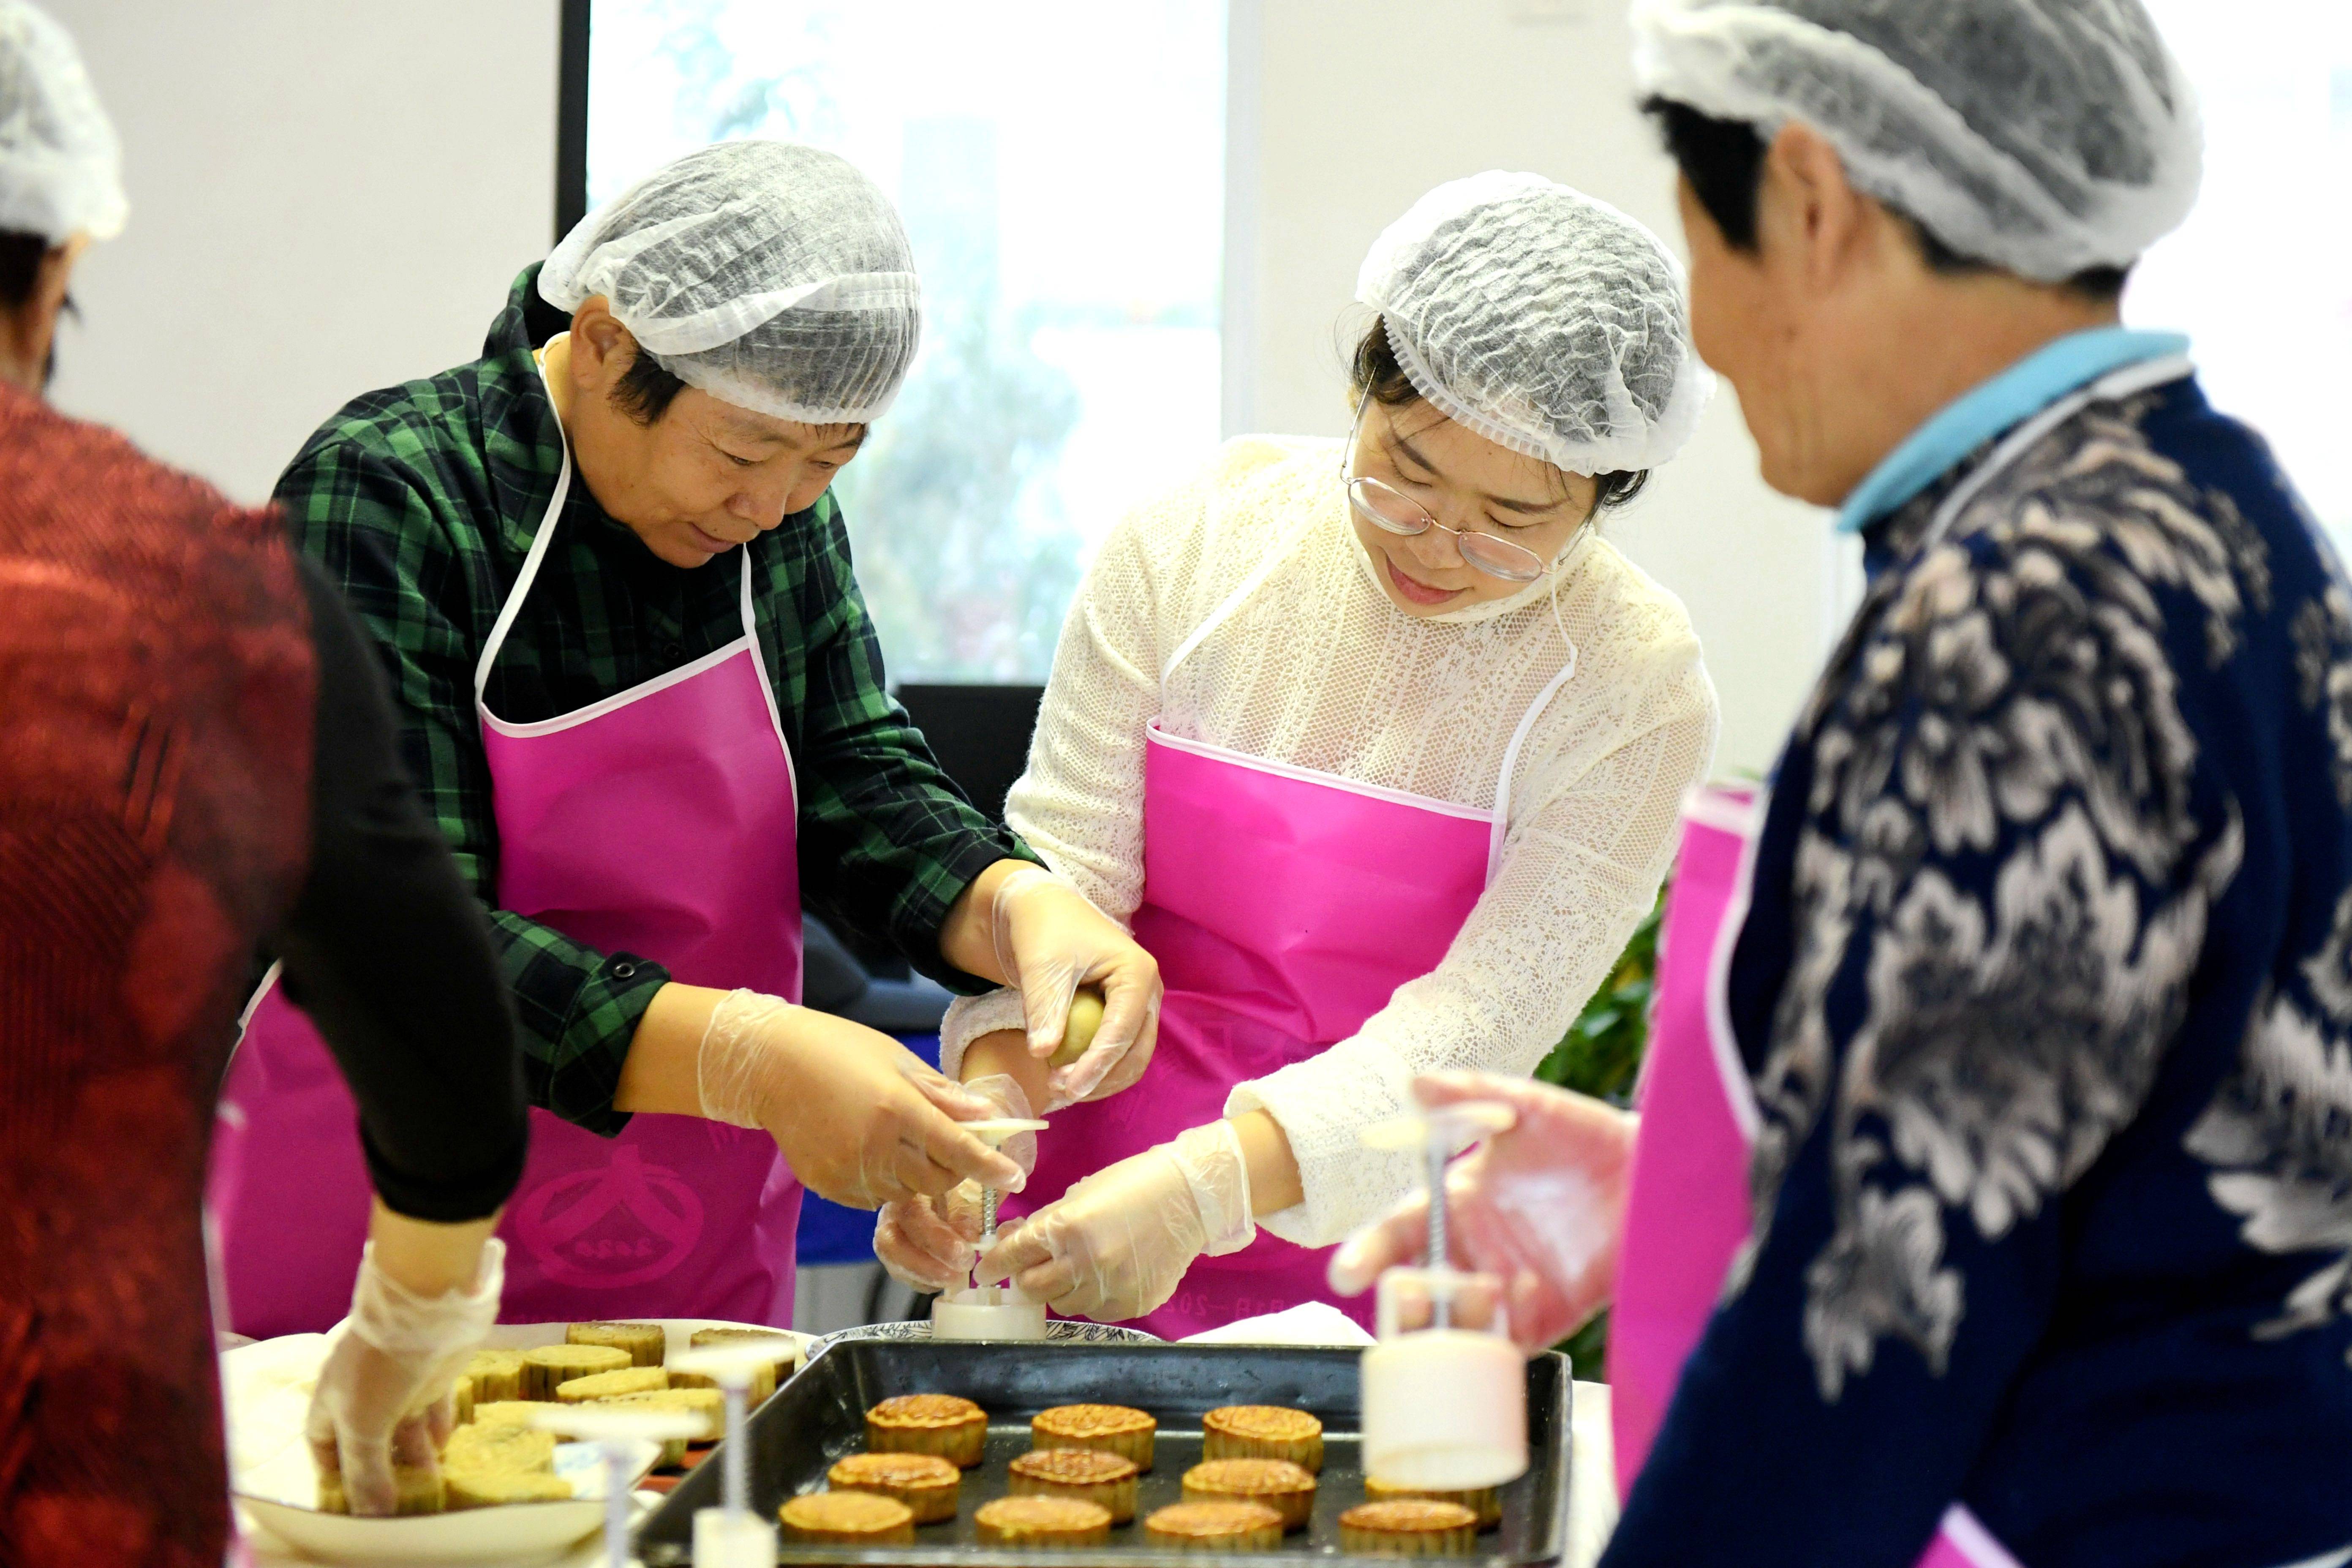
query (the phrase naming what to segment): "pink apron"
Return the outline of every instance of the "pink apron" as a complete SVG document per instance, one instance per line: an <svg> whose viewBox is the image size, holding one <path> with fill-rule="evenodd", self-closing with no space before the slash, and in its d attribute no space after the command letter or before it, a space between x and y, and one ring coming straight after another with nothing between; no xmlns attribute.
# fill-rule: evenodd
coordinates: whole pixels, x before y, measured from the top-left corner
<svg viewBox="0 0 2352 1568"><path fill-rule="evenodd" d="M1573 656L1524 716L1507 752L1492 813L1259 759L1149 726L1145 763L1143 889L1133 935L1159 962L1165 992L1155 1056L1143 1079L1124 1093L1055 1112L1025 1194L1007 1203L1007 1214L1039 1209L1084 1176L1223 1116L1231 1089L1314 1056L1356 1033L1402 984L1435 970L1489 880L1507 823L1510 769L1535 720L1575 668ZM1169 1340L1310 1300L1328 1301L1370 1328L1370 1298L1339 1299L1325 1279L1330 1248L1302 1248L1264 1231L1237 1254L1195 1259L1170 1301L1135 1324ZM1178 649L1170 670L1264 577L1260 573Z"/></svg>
<svg viewBox="0 0 2352 1568"><path fill-rule="evenodd" d="M797 1001L802 978L794 776L754 629L748 549L740 558L742 637L692 664L558 719L520 725L499 720L479 700L493 662L536 576L560 519L572 473L568 444L558 484L476 670L476 693L499 837L498 904L606 952L622 950L661 962L681 984L756 989ZM601 1138L534 1108L527 1170L499 1229L508 1242L505 1321L702 1316L790 1325L800 1188L766 1135L682 1116L637 1113L616 1139ZM253 1005L226 1086L209 1182L231 1323L255 1337L327 1329L345 1313L371 1202L349 1091L306 1016L287 1002L273 975Z"/></svg>
<svg viewBox="0 0 2352 1568"><path fill-rule="evenodd" d="M1754 842L1763 812L1749 791L1713 788L1697 791L1685 809L1684 835L1662 931L1655 1013L1637 1098L1640 1116L1616 1289L1609 1323L1608 1369L1615 1468L1621 1502L1627 1497L1658 1433L1683 1369L1713 1315L1731 1258L1749 1233L1752 1220L1748 1166L1760 1121L1725 1005L1729 959L1747 910ZM2021 1568L1963 1504L1954 1502L1916 1568Z"/></svg>

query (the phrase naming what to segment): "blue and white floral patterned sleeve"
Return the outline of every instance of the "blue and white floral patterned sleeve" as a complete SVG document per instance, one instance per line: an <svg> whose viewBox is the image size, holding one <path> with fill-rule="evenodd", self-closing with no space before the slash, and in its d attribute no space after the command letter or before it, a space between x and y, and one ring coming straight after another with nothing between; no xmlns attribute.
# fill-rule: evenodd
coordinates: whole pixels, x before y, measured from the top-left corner
<svg viewBox="0 0 2352 1568"><path fill-rule="evenodd" d="M2249 598L2263 595L2258 555L2174 467L2156 461L2112 410L2069 426L1969 503L1942 542L1921 544L1928 506L1903 515L1857 629L1800 724L1778 779L1743 943L1783 955L1748 1045L1763 1121L1755 1165L1758 1229L1683 1383L1606 1560L1608 1567L1710 1562L1911 1568L2000 1425L2032 1418L2009 1403L2020 1371L2056 1332L2076 1205L2110 1201L2084 1178L2133 1126L2184 1019L2213 912L2245 854L2238 803L2209 756L2209 721L2250 675L2236 667Z"/></svg>

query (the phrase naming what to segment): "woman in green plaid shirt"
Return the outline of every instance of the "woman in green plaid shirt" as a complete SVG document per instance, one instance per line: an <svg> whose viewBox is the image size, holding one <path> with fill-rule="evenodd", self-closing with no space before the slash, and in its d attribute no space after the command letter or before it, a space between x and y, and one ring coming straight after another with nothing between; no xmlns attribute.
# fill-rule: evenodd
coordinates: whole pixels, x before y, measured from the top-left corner
<svg viewBox="0 0 2352 1568"><path fill-rule="evenodd" d="M920 321L911 258L897 216L876 186L837 157L782 142L730 142L680 158L586 218L547 261L520 274L477 362L352 401L311 437L277 490L307 550L325 563L383 646L411 769L493 921L525 1043L536 1164L508 1216L512 1247L545 1289L509 1280L509 1318L726 1314L789 1322L792 1176L829 1198L865 1206L971 1179L1017 1186L1022 1169L955 1125L972 1117L1028 1115L1016 1089L950 1084L884 1035L796 1006L798 904L900 949L918 968L961 992L1013 983L1030 994L1040 1054L1054 1049L1075 987L1101 984L1109 1011L1075 1082L1098 1097L1139 1077L1152 1045L1160 984L1150 957L958 793L890 696L831 484L898 386ZM233 1289L241 1244L262 1230L338 1233L316 1157L307 1151L226 1218ZM258 1012L242 1056L274 1084L299 1076L273 1058ZM300 1109L259 1086L240 1102L248 1118L298 1121ZM740 1278L750 1228L764 1253L765 1282ZM715 1122L761 1134L750 1163Z"/></svg>

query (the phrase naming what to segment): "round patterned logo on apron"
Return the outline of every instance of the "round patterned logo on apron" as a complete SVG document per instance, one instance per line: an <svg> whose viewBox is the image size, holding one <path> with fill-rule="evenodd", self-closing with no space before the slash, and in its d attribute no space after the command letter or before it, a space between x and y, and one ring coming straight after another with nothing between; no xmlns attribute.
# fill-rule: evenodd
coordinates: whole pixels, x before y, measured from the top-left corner
<svg viewBox="0 0 2352 1568"><path fill-rule="evenodd" d="M550 1277L560 1283L590 1289L612 1289L647 1282L667 1276L692 1255L704 1229L704 1206L691 1186L673 1170L644 1161L637 1147L619 1143L604 1169L578 1170L536 1187L517 1206L513 1229L516 1238Z"/></svg>

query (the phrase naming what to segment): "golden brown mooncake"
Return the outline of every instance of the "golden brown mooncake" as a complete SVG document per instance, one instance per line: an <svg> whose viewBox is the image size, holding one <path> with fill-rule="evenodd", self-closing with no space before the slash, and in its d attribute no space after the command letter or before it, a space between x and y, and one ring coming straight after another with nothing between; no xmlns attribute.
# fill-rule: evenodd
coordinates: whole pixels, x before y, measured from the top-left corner
<svg viewBox="0 0 2352 1568"><path fill-rule="evenodd" d="M447 1509L452 1511L528 1502L567 1500L575 1495L571 1482L548 1472L498 1469L459 1465L446 1469Z"/></svg>
<svg viewBox="0 0 2352 1568"><path fill-rule="evenodd" d="M1107 1544L1112 1521L1109 1510L1097 1504L1065 1498L1038 1495L1019 1495L997 1499L982 1506L974 1515L977 1540L983 1545L1052 1548L1067 1548Z"/></svg>
<svg viewBox="0 0 2352 1568"><path fill-rule="evenodd" d="M609 1346L628 1352L633 1367L656 1368L663 1366L667 1353L667 1332L660 1324L638 1321L597 1321L569 1324L566 1336L568 1343Z"/></svg>
<svg viewBox="0 0 2352 1568"><path fill-rule="evenodd" d="M1181 1482L1184 1502L1231 1501L1256 1502L1273 1509L1281 1516L1286 1531L1303 1530L1312 1516L1317 1488L1317 1479L1294 1462L1277 1459L1243 1458L1207 1460L1186 1470Z"/></svg>
<svg viewBox="0 0 2352 1568"><path fill-rule="evenodd" d="M1367 1501L1423 1500L1453 1502L1470 1509L1476 1517L1480 1531L1498 1528L1502 1511L1499 1488L1490 1487L1464 1490L1415 1488L1395 1485L1369 1477L1363 1484Z"/></svg>
<svg viewBox="0 0 2352 1568"><path fill-rule="evenodd" d="M864 1491L825 1491L796 1497L782 1504L778 1519L786 1541L814 1543L835 1543L856 1546L910 1545L914 1541L914 1518L910 1508L896 1500Z"/></svg>
<svg viewBox="0 0 2352 1568"><path fill-rule="evenodd" d="M967 1468L980 1465L986 1441L987 1415L978 1405L958 1396L937 1394L908 1394L887 1399L869 1409L866 1416L867 1445L870 1451L932 1454Z"/></svg>
<svg viewBox="0 0 2352 1568"><path fill-rule="evenodd" d="M1144 1521L1149 1543L1179 1551L1236 1552L1267 1552L1278 1549L1284 1533L1281 1515L1265 1505L1246 1502L1185 1502L1157 1510Z"/></svg>
<svg viewBox="0 0 2352 1568"><path fill-rule="evenodd" d="M477 1422L455 1430L443 1451L443 1465L477 1469L551 1472L556 1436L553 1433L527 1426L482 1421L478 1405Z"/></svg>
<svg viewBox="0 0 2352 1568"><path fill-rule="evenodd" d="M1286 1407L1266 1405L1234 1405L1209 1411L1203 1417L1203 1459L1260 1458L1287 1460L1318 1475L1323 1464L1323 1431L1320 1420L1304 1412Z"/></svg>
<svg viewBox="0 0 2352 1568"><path fill-rule="evenodd" d="M475 1352L466 1371L473 1384L473 1399L476 1404L521 1399L522 1352L488 1349Z"/></svg>
<svg viewBox="0 0 2352 1568"><path fill-rule="evenodd" d="M1396 1556L1441 1556L1470 1553L1475 1548L1477 1518L1471 1509L1460 1504L1423 1500L1365 1502L1340 1515L1341 1550L1346 1552Z"/></svg>
<svg viewBox="0 0 2352 1568"><path fill-rule="evenodd" d="M866 1491L896 1500L908 1507L918 1526L955 1518L960 1504L961 1469L950 1461L934 1455L904 1452L869 1453L847 1455L829 1468L826 1479L832 1489Z"/></svg>
<svg viewBox="0 0 2352 1568"><path fill-rule="evenodd" d="M694 1331L690 1337L690 1347L698 1349L756 1340L778 1340L778 1359L755 1373L748 1391L748 1405L756 1408L798 1369L801 1352L797 1343L778 1331L746 1328L709 1328ZM678 1373L672 1376L672 1387L719 1387L717 1381L704 1374Z"/></svg>
<svg viewBox="0 0 2352 1568"><path fill-rule="evenodd" d="M560 1384L575 1379L628 1368L632 1364L628 1352L609 1346L563 1344L536 1347L522 1352L522 1399L555 1402Z"/></svg>
<svg viewBox="0 0 2352 1568"><path fill-rule="evenodd" d="M1132 1461L1104 1450L1076 1448L1034 1450L1013 1460L1010 1467L1010 1493L1015 1496L1045 1495L1091 1502L1108 1510L1114 1525L1129 1524L1135 1518L1138 1468Z"/></svg>
<svg viewBox="0 0 2352 1568"><path fill-rule="evenodd" d="M631 1366L568 1380L555 1388L556 1401L565 1404L584 1404L636 1394L663 1391L668 1387L667 1373L661 1368Z"/></svg>
<svg viewBox="0 0 2352 1568"><path fill-rule="evenodd" d="M1144 1473L1152 1469L1157 1420L1141 1410L1117 1405L1083 1404L1051 1407L1031 1418L1033 1449L1079 1448L1108 1452L1128 1459Z"/></svg>
<svg viewBox="0 0 2352 1568"><path fill-rule="evenodd" d="M441 1472L422 1467L394 1466L392 1471L394 1489L394 1513L402 1516L443 1512L447 1506L446 1483ZM318 1476L317 1511L331 1513L350 1513L349 1502L339 1471L321 1471Z"/></svg>

